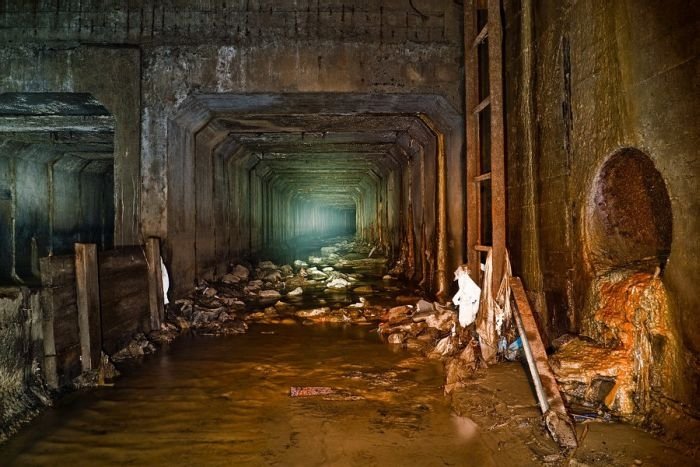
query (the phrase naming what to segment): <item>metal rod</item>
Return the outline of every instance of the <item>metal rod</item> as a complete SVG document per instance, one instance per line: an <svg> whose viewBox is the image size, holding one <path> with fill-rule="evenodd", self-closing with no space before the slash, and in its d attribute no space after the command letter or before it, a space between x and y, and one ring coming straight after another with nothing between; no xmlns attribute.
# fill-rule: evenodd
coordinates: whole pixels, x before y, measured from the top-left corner
<svg viewBox="0 0 700 467"><path fill-rule="evenodd" d="M549 402L545 393L541 380L524 327L520 313L517 306L513 306L512 309L525 354L528 365L542 413L546 413L549 409Z"/></svg>

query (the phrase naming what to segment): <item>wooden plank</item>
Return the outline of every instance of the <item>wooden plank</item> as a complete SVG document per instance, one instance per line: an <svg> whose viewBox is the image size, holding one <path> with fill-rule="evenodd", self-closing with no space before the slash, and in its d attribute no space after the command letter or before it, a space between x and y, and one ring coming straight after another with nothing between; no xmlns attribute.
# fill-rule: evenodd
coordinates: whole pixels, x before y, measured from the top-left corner
<svg viewBox="0 0 700 467"><path fill-rule="evenodd" d="M75 261L73 255L66 255L62 256L49 256L40 259L40 269L42 285L45 287L52 287L66 285L74 286L75 282Z"/></svg>
<svg viewBox="0 0 700 467"><path fill-rule="evenodd" d="M42 306L42 310L44 310L44 314L42 322L43 341L42 339L44 357L43 360L43 375L48 387L52 389L56 389L59 387L57 363L56 358L56 347L54 337L54 320L53 315Z"/></svg>
<svg viewBox="0 0 700 467"><path fill-rule="evenodd" d="M149 301L150 324L152 330L159 330L164 320L164 296L161 265L160 242L159 238L155 237L149 237L146 242L146 254L148 269Z"/></svg>
<svg viewBox="0 0 700 467"><path fill-rule="evenodd" d="M43 282L59 284L64 278L73 277L72 281L69 285L51 286L44 286L41 292L41 298L43 314L42 320L44 360L43 370L48 386L55 389L65 384L69 384L71 379L80 373L80 358L79 351L70 351L70 349L79 348L78 318L75 288L75 264L73 256L42 258L41 269ZM66 258L70 259L70 265L65 262Z"/></svg>
<svg viewBox="0 0 700 467"><path fill-rule="evenodd" d="M47 299L50 300L52 311L55 317L63 317L72 312L68 309L72 308L75 309L77 301L75 291L75 283L67 285L54 287L45 287L43 290Z"/></svg>
<svg viewBox="0 0 700 467"><path fill-rule="evenodd" d="M551 435L562 447L571 448L577 447L576 431L569 417L558 387L556 380L549 364L545 348L540 336L534 316L531 309L521 281L519 277L512 277L510 281L511 288L517 307L513 310L523 342L523 346L528 357L531 373L540 401L540 407L544 415L546 425Z"/></svg>
<svg viewBox="0 0 700 467"><path fill-rule="evenodd" d="M127 272L123 274L115 275L108 278L104 278L100 275L101 288L100 293L101 303L103 310L103 322L104 320L105 308L126 296L137 294L141 296L144 302L144 307L147 308L148 298L148 282L147 271L144 270L131 273Z"/></svg>
<svg viewBox="0 0 700 467"><path fill-rule="evenodd" d="M99 269L100 277L107 277L112 274L116 274L130 268L146 268L146 259L144 250L141 245L121 247L116 249L105 251L99 253Z"/></svg>
<svg viewBox="0 0 700 467"><path fill-rule="evenodd" d="M100 302L96 244L75 243L76 290L78 309L78 320L79 326L82 370L86 371L99 368L102 346L101 335Z"/></svg>

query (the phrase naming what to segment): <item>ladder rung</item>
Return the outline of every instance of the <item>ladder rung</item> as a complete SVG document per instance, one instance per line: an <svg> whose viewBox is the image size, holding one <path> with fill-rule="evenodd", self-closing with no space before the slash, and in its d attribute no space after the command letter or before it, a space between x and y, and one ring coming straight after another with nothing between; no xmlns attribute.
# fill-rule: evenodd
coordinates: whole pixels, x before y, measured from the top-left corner
<svg viewBox="0 0 700 467"><path fill-rule="evenodd" d="M472 45L472 47L477 47L480 43L484 41L488 35L488 23L483 26L483 27L479 33L476 37Z"/></svg>
<svg viewBox="0 0 700 467"><path fill-rule="evenodd" d="M491 179L491 172L488 172L475 177L474 178L474 182L479 182L486 181Z"/></svg>
<svg viewBox="0 0 700 467"><path fill-rule="evenodd" d="M490 95L483 100L473 109L473 114L477 114L483 110L488 106L490 105Z"/></svg>
<svg viewBox="0 0 700 467"><path fill-rule="evenodd" d="M487 252L491 251L492 247L492 246L479 245L475 245L474 248L477 251L483 252Z"/></svg>

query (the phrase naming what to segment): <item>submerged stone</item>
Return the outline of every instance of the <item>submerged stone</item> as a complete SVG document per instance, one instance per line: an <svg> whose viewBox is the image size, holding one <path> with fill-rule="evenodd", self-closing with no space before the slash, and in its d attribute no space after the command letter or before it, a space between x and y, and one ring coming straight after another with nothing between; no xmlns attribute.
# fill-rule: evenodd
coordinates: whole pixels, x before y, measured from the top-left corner
<svg viewBox="0 0 700 467"><path fill-rule="evenodd" d="M278 291L274 290L264 290L258 293L258 295L261 300L276 300L280 298L281 298L281 295Z"/></svg>

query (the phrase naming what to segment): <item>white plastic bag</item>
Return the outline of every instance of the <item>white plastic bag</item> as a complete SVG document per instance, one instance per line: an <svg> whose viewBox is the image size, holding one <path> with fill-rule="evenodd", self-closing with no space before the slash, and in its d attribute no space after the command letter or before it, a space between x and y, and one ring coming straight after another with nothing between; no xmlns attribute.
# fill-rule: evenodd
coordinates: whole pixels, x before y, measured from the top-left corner
<svg viewBox="0 0 700 467"><path fill-rule="evenodd" d="M167 295L169 288L169 278L167 270L162 257L160 258L161 266L161 272L163 287L164 305L167 305L169 302L168 295Z"/></svg>
<svg viewBox="0 0 700 467"><path fill-rule="evenodd" d="M459 309L458 320L462 328L466 327L475 321L476 315L479 309L479 305L481 290L479 286L473 281L469 275L469 268L465 265L461 265L455 272L455 280L458 281L459 290L453 298L453 302Z"/></svg>

